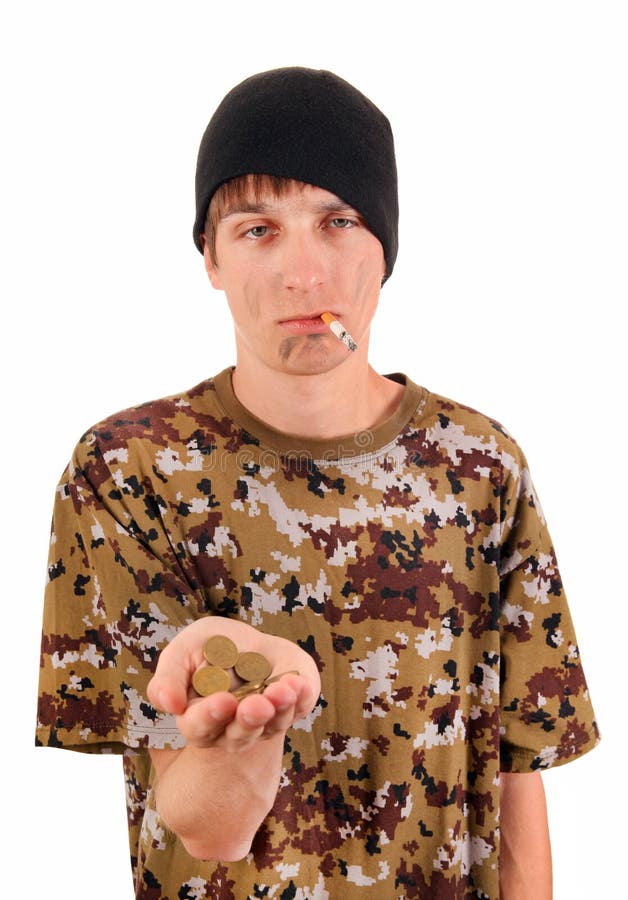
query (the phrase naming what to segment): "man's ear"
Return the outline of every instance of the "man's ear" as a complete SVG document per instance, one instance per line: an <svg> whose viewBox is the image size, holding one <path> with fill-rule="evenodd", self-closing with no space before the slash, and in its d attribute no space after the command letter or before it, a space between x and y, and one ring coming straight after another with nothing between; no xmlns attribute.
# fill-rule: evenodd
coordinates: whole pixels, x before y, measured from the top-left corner
<svg viewBox="0 0 628 900"><path fill-rule="evenodd" d="M218 271L211 258L209 247L204 235L202 235L201 239L203 243L203 252L205 268L211 284L217 290L223 290L223 288Z"/></svg>

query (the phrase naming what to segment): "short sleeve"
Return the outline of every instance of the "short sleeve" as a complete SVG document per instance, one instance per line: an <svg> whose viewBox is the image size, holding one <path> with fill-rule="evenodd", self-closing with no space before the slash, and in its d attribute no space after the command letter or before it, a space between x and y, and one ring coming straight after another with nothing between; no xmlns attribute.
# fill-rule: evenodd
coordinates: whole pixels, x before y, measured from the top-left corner
<svg viewBox="0 0 628 900"><path fill-rule="evenodd" d="M576 636L551 540L539 501L531 481L525 458L521 456L511 467L503 492L504 527L500 555L501 722L500 759L501 770L507 772L526 772L566 763L593 748L600 738L579 652Z"/></svg>
<svg viewBox="0 0 628 900"><path fill-rule="evenodd" d="M56 490L44 606L37 720L36 744L97 752L122 752L125 747L178 748L183 742L172 717L158 713L147 701L146 688L153 673L160 650L195 616L194 589L186 580L160 524L159 507L145 499L142 514L132 505L133 493L139 494L139 484L116 484L93 436L89 434L82 439Z"/></svg>

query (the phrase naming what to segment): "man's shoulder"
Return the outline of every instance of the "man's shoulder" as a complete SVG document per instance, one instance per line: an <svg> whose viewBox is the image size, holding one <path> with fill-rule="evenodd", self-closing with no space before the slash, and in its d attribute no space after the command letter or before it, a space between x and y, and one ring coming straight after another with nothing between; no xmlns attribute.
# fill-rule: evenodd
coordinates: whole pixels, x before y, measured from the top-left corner
<svg viewBox="0 0 628 900"><path fill-rule="evenodd" d="M163 446L188 441L195 431L206 428L212 419L225 417L216 396L214 377L203 380L192 388L125 408L105 417L89 427L80 438L77 447L98 445L102 452L126 446L135 441L145 441Z"/></svg>
<svg viewBox="0 0 628 900"><path fill-rule="evenodd" d="M479 450L502 457L504 454L519 460L523 457L521 449L513 435L500 420L469 405L433 391L426 391L426 400L417 420L417 426L425 432L426 438L439 444L449 446L450 450L458 455Z"/></svg>

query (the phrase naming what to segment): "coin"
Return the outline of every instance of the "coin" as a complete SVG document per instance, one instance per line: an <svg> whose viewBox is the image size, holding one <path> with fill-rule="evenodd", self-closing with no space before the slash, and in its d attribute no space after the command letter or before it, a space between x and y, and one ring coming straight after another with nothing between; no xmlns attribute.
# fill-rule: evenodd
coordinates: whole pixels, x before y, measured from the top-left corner
<svg viewBox="0 0 628 900"><path fill-rule="evenodd" d="M240 654L235 665L235 672L241 679L247 682L260 682L265 680L271 673L272 667L268 660L261 654L254 652L245 652Z"/></svg>
<svg viewBox="0 0 628 900"><path fill-rule="evenodd" d="M230 678L228 673L221 668L213 666L205 666L196 670L192 677L192 685L197 694L204 697L219 691L228 691L230 684Z"/></svg>
<svg viewBox="0 0 628 900"><path fill-rule="evenodd" d="M291 674L299 675L301 673L297 670L289 670L287 671L272 677L268 678L264 681L264 687L265 687L275 682L280 680L284 675Z"/></svg>
<svg viewBox="0 0 628 900"><path fill-rule="evenodd" d="M265 686L265 682L261 681L256 683L252 682L248 682L235 689L231 692L237 699L241 699L253 693L261 693Z"/></svg>
<svg viewBox="0 0 628 900"><path fill-rule="evenodd" d="M246 682L230 692L239 700L253 693L262 693L267 686L279 680L286 674L300 674L298 670L290 670L258 682Z"/></svg>
<svg viewBox="0 0 628 900"><path fill-rule="evenodd" d="M239 654L236 646L232 640L223 635L214 635L207 640L204 646L203 653L206 660L210 665L216 666L225 669L232 668L235 664Z"/></svg>

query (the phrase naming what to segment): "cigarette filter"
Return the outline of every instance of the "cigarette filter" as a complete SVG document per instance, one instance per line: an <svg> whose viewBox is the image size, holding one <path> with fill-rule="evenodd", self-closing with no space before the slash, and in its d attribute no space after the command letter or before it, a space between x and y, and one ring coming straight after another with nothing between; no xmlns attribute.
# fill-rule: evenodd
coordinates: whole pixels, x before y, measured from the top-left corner
<svg viewBox="0 0 628 900"><path fill-rule="evenodd" d="M321 318L329 328L334 335L347 347L347 349L353 352L357 350L357 344L339 320L330 313L328 312L321 313Z"/></svg>

